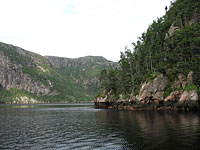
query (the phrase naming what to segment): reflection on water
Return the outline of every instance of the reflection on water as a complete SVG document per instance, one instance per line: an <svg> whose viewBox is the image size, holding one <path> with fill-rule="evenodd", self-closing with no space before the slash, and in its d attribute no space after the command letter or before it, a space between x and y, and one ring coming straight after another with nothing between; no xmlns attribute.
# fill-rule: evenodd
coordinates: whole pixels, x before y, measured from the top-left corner
<svg viewBox="0 0 200 150"><path fill-rule="evenodd" d="M135 111L137 112L129 111L103 111L98 113L99 117L105 125L104 127L108 129L112 129L112 131L116 132L121 133L120 136L124 138L128 143L128 145L134 147L134 146L139 147L143 149L182 149L200 149L200 145L198 144L200 140L200 113L185 112L163 111L159 112L155 111Z"/></svg>
<svg viewBox="0 0 200 150"><path fill-rule="evenodd" d="M153 111L122 111L93 109L92 105L85 104L83 105L13 105L6 105L0 106L0 149L78 149L94 149L98 150L107 149L166 149L176 149L180 150L187 149L200 149L200 145L198 143L200 140L200 112L185 112L163 111L159 112Z"/></svg>

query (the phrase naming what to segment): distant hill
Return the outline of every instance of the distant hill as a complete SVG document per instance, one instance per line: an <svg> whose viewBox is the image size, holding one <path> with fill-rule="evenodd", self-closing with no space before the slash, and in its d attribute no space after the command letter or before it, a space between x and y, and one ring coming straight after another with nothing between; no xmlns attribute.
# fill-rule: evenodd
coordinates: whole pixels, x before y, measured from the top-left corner
<svg viewBox="0 0 200 150"><path fill-rule="evenodd" d="M98 79L100 75L101 70L111 68L117 66L117 63L109 61L103 57L97 56L88 56L74 59L49 56L44 57L40 55L23 49L18 47L0 42L0 102L3 103L7 102L20 103L51 102L67 102L88 100L92 100L98 92Z"/></svg>

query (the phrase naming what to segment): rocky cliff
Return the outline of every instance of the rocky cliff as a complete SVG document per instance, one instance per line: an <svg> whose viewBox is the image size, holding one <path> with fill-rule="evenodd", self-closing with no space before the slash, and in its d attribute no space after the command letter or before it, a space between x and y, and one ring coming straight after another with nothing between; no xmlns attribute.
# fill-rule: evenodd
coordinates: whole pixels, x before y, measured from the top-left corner
<svg viewBox="0 0 200 150"><path fill-rule="evenodd" d="M44 64L48 65L49 63L46 59L42 59L41 60L42 56L24 50L18 47L14 47L14 46L2 43L0 43L0 87L1 91L0 100L1 102L6 101L24 101L20 98L26 94L22 94L22 96L17 95L16 94L14 98L9 98L12 94L5 98L4 99L5 92L3 92L4 90L8 91L12 91L14 89L18 89L26 91L37 96L51 95L55 95L56 91L50 89L51 85L50 84L46 84L46 85L40 81L36 79L25 71L26 66L32 67L33 66L39 69L39 70L46 71L40 65ZM28 99L27 98L27 102L38 102L32 98ZM8 100L5 99L8 98Z"/></svg>
<svg viewBox="0 0 200 150"><path fill-rule="evenodd" d="M100 73L100 69L108 68L117 63L111 62L102 57L96 57L92 56L75 59L54 57L48 56L49 57L44 57L38 54L30 52L18 47L4 43L0 43L0 102L4 103L5 102L25 102L23 103L32 102L65 102L83 100L91 100L94 94L98 92L98 77Z"/></svg>
<svg viewBox="0 0 200 150"><path fill-rule="evenodd" d="M12 88L23 89L31 93L33 93L39 96L42 95L50 95L55 94L54 92L50 90L50 85L45 86L44 84L39 81L35 80L33 77L28 74L23 72L23 68L22 64L15 63L11 61L9 57L5 55L4 54L1 50L0 53L0 86L3 90L4 89L8 90Z"/></svg>
<svg viewBox="0 0 200 150"><path fill-rule="evenodd" d="M199 109L200 105L200 95L198 94L197 87L193 84L193 80L192 76L193 72L191 72L186 76L183 74L178 74L176 79L175 82L170 82L170 79L162 74L158 75L155 79L151 81L145 82L142 84L138 95L134 96L130 95L124 99L123 95L120 95L119 99L116 101L112 94L107 94L102 97L97 97L95 101L95 107L98 108L115 108L119 109L138 110L164 110L169 109L182 110Z"/></svg>

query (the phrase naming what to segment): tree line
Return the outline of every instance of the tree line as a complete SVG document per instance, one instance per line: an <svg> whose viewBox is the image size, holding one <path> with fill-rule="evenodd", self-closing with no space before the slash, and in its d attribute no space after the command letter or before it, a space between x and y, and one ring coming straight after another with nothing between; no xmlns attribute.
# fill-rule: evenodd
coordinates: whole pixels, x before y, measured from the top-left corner
<svg viewBox="0 0 200 150"><path fill-rule="evenodd" d="M120 67L107 70L103 70L99 79L100 83L101 90L100 95L109 93L113 95L118 99L120 94L128 96L132 94L133 95L137 95L142 83L146 81L152 80L159 74L165 74L172 82L176 78L178 73L186 74L193 70L194 74L194 84L200 89L200 23L200 0L177 0L173 2L172 1L168 11L166 6L166 12L165 16L158 18L150 25L146 32L145 32L139 37L137 42L132 43L133 48L131 49L126 47L124 52L121 52L120 61L119 60ZM168 32L173 29L173 34Z"/></svg>

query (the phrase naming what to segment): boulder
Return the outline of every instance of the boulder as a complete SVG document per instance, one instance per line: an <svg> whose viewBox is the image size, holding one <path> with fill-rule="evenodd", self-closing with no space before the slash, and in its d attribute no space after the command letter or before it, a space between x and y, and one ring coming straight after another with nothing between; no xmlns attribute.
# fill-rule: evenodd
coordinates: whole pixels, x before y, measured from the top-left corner
<svg viewBox="0 0 200 150"><path fill-rule="evenodd" d="M171 92L169 96L168 96L163 100L166 102L172 101L179 100L180 96L181 98L182 90L178 90L180 91L175 91Z"/></svg>
<svg viewBox="0 0 200 150"><path fill-rule="evenodd" d="M144 100L145 101L149 99L150 96L151 98L151 93L152 93L151 91L152 87L152 83L150 82L146 83L143 84L139 94L139 99L140 101Z"/></svg>
<svg viewBox="0 0 200 150"><path fill-rule="evenodd" d="M183 102L189 100L193 101L197 101L199 97L198 98L198 94L196 90L193 90L189 91L184 91L184 92L181 96L179 100L181 102Z"/></svg>
<svg viewBox="0 0 200 150"><path fill-rule="evenodd" d="M162 75L158 75L158 77L154 79L153 83L154 93L158 92L159 91L164 91L164 90L168 83L169 82L167 77L166 77L161 74Z"/></svg>
<svg viewBox="0 0 200 150"><path fill-rule="evenodd" d="M140 101L157 100L163 100L163 98L164 90L167 85L169 81L168 78L161 74L157 76L158 77L153 80L154 81L149 81L147 84L146 82L144 83L143 84L139 94L139 99Z"/></svg>
<svg viewBox="0 0 200 150"><path fill-rule="evenodd" d="M156 100L162 101L163 99L163 97L164 91L158 91L160 92L156 92L154 96L153 94L153 99Z"/></svg>
<svg viewBox="0 0 200 150"><path fill-rule="evenodd" d="M188 91L184 91L184 92L181 96L179 100L181 102L185 102L183 101L189 100L189 95Z"/></svg>
<svg viewBox="0 0 200 150"><path fill-rule="evenodd" d="M195 101L199 100L198 94L196 90L191 90L193 91L189 91L189 96L190 100Z"/></svg>

